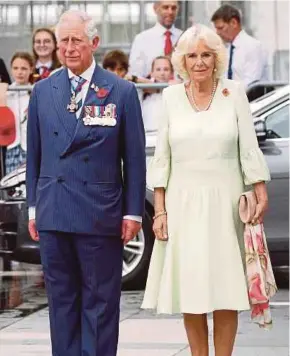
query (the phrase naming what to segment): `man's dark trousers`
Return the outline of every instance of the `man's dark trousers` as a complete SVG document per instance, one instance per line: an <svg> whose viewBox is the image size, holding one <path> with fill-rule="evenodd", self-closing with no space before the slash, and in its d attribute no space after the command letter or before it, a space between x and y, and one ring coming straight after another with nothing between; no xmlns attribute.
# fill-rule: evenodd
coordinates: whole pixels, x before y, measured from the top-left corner
<svg viewBox="0 0 290 356"><path fill-rule="evenodd" d="M123 243L120 237L114 237L77 234L49 231L39 231L41 256L44 273L49 305L52 345L53 343L52 356L116 356L117 348L119 328L119 307L121 288Z"/></svg>

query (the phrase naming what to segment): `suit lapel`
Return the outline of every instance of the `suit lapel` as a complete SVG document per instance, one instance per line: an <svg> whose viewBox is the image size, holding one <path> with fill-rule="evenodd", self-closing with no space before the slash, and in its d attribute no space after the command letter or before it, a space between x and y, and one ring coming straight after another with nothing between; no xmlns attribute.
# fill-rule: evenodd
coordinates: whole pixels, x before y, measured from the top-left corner
<svg viewBox="0 0 290 356"><path fill-rule="evenodd" d="M76 128L73 136L70 143L64 151L63 154L66 154L81 143L89 134L93 126L85 126L83 122L84 110L84 106L101 106L106 105L108 98L113 87L113 84L108 83L105 77L106 75L106 70L101 69L97 64L90 83L81 113L77 122ZM105 89L107 93L104 97L100 98L97 93L92 87L92 84L94 84L100 89Z"/></svg>
<svg viewBox="0 0 290 356"><path fill-rule="evenodd" d="M53 98L60 122L71 139L73 138L75 131L77 123L75 113L71 113L67 110L67 106L70 102L71 92L70 81L68 76L67 69L63 69L57 73L51 78L52 82L52 86Z"/></svg>

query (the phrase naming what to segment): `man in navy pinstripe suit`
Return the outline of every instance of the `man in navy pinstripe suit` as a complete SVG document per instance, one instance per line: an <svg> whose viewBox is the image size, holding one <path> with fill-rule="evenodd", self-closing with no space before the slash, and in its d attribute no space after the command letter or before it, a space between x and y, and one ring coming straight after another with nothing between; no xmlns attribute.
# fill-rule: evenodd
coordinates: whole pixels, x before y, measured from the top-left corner
<svg viewBox="0 0 290 356"><path fill-rule="evenodd" d="M50 77L36 84L33 90L29 107L27 161L27 189L29 213L29 229L32 239L40 241L40 249L49 303L52 356L115 356L117 352L123 245L136 236L141 227L145 197L145 137L139 101L134 85L100 68L93 60L93 52L97 49L99 41L94 21L87 14L76 11L68 11L62 15L56 29L60 58L66 67Z"/></svg>

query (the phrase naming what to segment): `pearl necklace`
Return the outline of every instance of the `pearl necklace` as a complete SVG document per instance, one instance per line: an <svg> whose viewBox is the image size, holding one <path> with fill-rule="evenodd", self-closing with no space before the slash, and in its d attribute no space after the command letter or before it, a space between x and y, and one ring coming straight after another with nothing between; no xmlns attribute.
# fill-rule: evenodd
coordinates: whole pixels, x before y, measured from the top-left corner
<svg viewBox="0 0 290 356"><path fill-rule="evenodd" d="M207 104L206 108L202 109L199 108L194 99L193 91L193 87L190 84L189 89L190 98L194 107L194 108L197 112L206 111L208 110L212 102L216 91L217 85L216 79L213 84L213 87L210 98L208 105Z"/></svg>

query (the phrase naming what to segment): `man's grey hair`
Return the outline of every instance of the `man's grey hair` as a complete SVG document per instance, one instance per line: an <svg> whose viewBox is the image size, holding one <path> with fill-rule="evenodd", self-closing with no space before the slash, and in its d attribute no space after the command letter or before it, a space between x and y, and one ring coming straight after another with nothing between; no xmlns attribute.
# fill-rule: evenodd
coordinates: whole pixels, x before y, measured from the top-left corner
<svg viewBox="0 0 290 356"><path fill-rule="evenodd" d="M75 18L79 19L81 23L85 23L86 24L85 31L86 35L88 36L89 40L93 40L94 38L98 36L97 23L94 19L85 12L84 11L76 10L68 10L62 14L55 28L55 34L58 41L59 33L59 26L63 23L70 21L71 18Z"/></svg>

